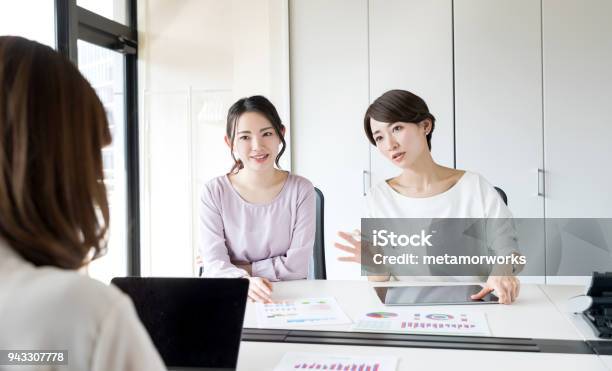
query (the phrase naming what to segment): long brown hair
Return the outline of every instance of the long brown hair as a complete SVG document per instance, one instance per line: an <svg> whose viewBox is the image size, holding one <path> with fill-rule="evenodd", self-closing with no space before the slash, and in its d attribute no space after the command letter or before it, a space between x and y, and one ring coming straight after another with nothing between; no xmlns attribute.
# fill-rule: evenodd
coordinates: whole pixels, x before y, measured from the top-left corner
<svg viewBox="0 0 612 371"><path fill-rule="evenodd" d="M106 235L109 219L108 203L103 178L102 147L110 143L111 138L104 108L94 90L73 64L49 47L20 37L6 36L0 39L0 236L25 259L38 266L48 265L74 270L103 254L106 247Z"/></svg>
<svg viewBox="0 0 612 371"><path fill-rule="evenodd" d="M247 112L256 112L262 115L268 120L279 137L281 142L281 148L275 160L275 164L280 168L279 161L285 150L286 146L286 142L283 135L284 126L276 109L272 103L266 98L260 95L256 95L240 99L232 105L228 111L226 130L226 135L230 142L230 151L234 164L230 172L235 174L245 166L240 159L236 159L233 152L237 127L237 123L241 115Z"/></svg>

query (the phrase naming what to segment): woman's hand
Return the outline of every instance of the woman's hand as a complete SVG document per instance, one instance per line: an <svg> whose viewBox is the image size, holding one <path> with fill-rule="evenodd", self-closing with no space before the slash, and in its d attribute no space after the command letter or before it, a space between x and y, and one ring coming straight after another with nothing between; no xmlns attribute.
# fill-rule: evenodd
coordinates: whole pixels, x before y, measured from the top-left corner
<svg viewBox="0 0 612 371"><path fill-rule="evenodd" d="M520 282L515 276L489 276L488 280L480 292L471 296L471 298L477 300L482 298L494 290L499 298L499 302L503 304L510 304L515 301L518 296L520 289Z"/></svg>
<svg viewBox="0 0 612 371"><path fill-rule="evenodd" d="M355 229L352 234L345 232L339 231L338 236L345 240L349 244L334 243L335 247L345 252L347 252L352 255L347 256L343 256L338 258L339 261L354 262L362 265L362 248L361 239L354 238L361 235L361 230ZM370 281L379 282L388 281L390 278L390 274L385 272L381 275L376 275L368 274L366 278Z"/></svg>
<svg viewBox="0 0 612 371"><path fill-rule="evenodd" d="M349 244L334 243L334 246L339 249L350 254L349 256L343 256L338 258L339 261L352 262L361 263L361 241L356 239L355 236L360 236L360 231L356 229L350 234L346 232L340 231L338 232L338 236L345 240Z"/></svg>
<svg viewBox="0 0 612 371"><path fill-rule="evenodd" d="M272 284L268 279L260 277L247 277L249 280L249 286L248 295L249 299L253 302L272 303L271 297L272 289Z"/></svg>

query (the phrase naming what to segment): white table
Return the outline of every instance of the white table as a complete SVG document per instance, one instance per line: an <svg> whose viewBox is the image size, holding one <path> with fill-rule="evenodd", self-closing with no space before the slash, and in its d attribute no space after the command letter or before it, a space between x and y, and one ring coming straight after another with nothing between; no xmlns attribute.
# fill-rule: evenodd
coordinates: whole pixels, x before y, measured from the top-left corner
<svg viewBox="0 0 612 371"><path fill-rule="evenodd" d="M601 356L599 357L602 362L607 368L608 370L612 370L612 356Z"/></svg>
<svg viewBox="0 0 612 371"><path fill-rule="evenodd" d="M607 364L612 371L612 357L598 357L594 355L457 350L428 349L312 344L244 342L241 346L238 370L272 370L285 353L291 351L302 351L335 354L378 355L395 355L400 357L399 370L427 369L432 370L492 370L519 370L544 369L567 370L607 370ZM584 288L577 286L559 286L523 285L518 300L511 305L479 305L472 308L481 310L486 314L492 335L497 337L540 338L564 340L582 340L590 338L577 326L578 318L573 318L564 311L566 298L583 293ZM334 297L348 316L353 320L368 311L388 308L381 304L372 287L377 286L412 285L404 282L375 283L364 281L294 281L275 283L273 297L278 300L308 297ZM293 326L286 329L336 331L350 331L351 325L322 326ZM255 305L248 303L244 327L257 328ZM591 331L591 338L596 339Z"/></svg>
<svg viewBox="0 0 612 371"><path fill-rule="evenodd" d="M335 346L312 344L298 344L242 342L238 364L238 371L257 370L273 370L286 352L313 352L327 354L366 355L391 355L399 357L398 371L407 371L424 370L433 371L438 370L500 371L504 370L513 371L547 370L564 371L607 371L605 364L596 356L590 355L536 353L526 353L486 351L400 348L356 346Z"/></svg>
<svg viewBox="0 0 612 371"><path fill-rule="evenodd" d="M518 300L511 305L484 304L469 308L481 310L486 314L492 335L498 337L518 337L583 340L583 336L578 333L565 314L558 310L558 306L552 302L539 285L522 285ZM334 296L346 314L352 319L358 318L366 312L375 310L390 309L381 304L372 287L377 286L408 286L412 284L402 282L376 283L364 281L298 281L282 282L274 284L273 299L287 299L309 297L323 297ZM255 306L252 302L247 305L244 327L257 328ZM331 331L350 331L351 325L335 325L333 326L311 326L307 329L313 329ZM299 329L304 329L303 325L286 328ZM422 307L424 310L437 307ZM573 287L574 292L580 287Z"/></svg>
<svg viewBox="0 0 612 371"><path fill-rule="evenodd" d="M584 320L583 316L571 313L567 306L567 299L574 296L585 294L585 288L581 286L556 285L541 286L542 291L546 294L550 301L556 306L558 310L578 333L583 340L601 340L596 335L588 323Z"/></svg>

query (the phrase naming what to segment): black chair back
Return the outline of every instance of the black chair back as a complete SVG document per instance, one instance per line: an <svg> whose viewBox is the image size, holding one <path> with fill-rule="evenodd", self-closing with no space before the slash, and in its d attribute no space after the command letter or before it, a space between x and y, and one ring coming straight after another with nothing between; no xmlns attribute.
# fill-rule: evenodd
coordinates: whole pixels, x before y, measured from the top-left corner
<svg viewBox="0 0 612 371"><path fill-rule="evenodd" d="M502 199L505 204L508 205L508 199L506 193L500 188L495 186L494 188L498 193Z"/></svg>
<svg viewBox="0 0 612 371"><path fill-rule="evenodd" d="M313 254L309 268L308 279L326 279L325 255L324 242L324 198L323 193L319 189L315 187L316 215L316 223L315 240L313 250Z"/></svg>

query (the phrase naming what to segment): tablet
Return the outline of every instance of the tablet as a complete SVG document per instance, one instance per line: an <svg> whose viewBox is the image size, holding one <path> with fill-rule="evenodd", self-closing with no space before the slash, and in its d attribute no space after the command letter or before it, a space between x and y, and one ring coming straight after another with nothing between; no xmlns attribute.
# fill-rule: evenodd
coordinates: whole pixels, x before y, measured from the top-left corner
<svg viewBox="0 0 612 371"><path fill-rule="evenodd" d="M490 293L481 299L477 300L471 299L471 295L478 293L483 288L479 285L463 285L459 286L419 286L397 287L373 287L382 303L386 305L404 305L408 306L423 305L453 305L476 304L494 304L498 303L498 298L494 295Z"/></svg>

